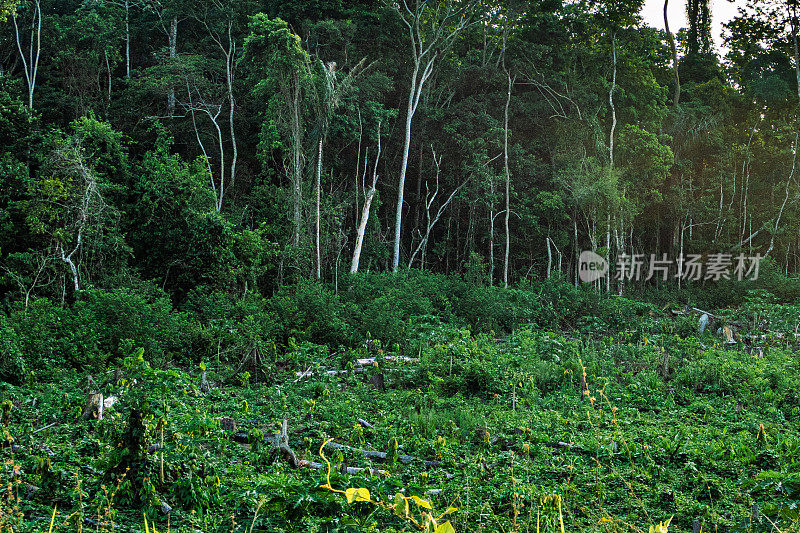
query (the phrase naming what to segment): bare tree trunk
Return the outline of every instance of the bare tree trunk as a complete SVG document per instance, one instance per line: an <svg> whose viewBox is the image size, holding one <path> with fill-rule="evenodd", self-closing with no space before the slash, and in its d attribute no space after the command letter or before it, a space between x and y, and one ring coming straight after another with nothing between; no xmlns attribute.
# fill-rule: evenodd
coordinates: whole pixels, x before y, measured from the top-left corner
<svg viewBox="0 0 800 533"><path fill-rule="evenodd" d="M323 150L323 139L320 137L318 144L318 153L317 164L316 181L315 222L315 236L316 258L316 277L319 281L321 278L321 256L320 233L320 213L321 191L321 173Z"/></svg>
<svg viewBox="0 0 800 533"><path fill-rule="evenodd" d="M293 145L292 149L293 183L293 213L294 225L292 242L294 247L298 248L300 244L300 231L302 222L301 213L302 189L302 176L303 172L302 165L302 136L300 120L300 83L296 73L292 102L292 120L291 124Z"/></svg>
<svg viewBox="0 0 800 533"><path fill-rule="evenodd" d="M412 57L414 64L409 92L405 129L405 137L398 188L398 197L396 209L392 269L395 273L399 267L400 245L402 230L402 213L404 202L404 193L411 139L412 120L415 113L425 84L432 74L437 60L443 52L451 46L458 35L470 22L471 3L460 4L451 0L436 5L435 9L430 6L428 0L401 0L394 5L396 10L407 29L412 51Z"/></svg>
<svg viewBox="0 0 800 533"><path fill-rule="evenodd" d="M73 279L73 287L76 294L80 290L79 281L79 274L78 269L72 258L75 253L79 250L82 242L82 235L79 231L77 239L76 245L70 253L66 255L63 245L59 245L60 254L63 262L69 266Z"/></svg>
<svg viewBox="0 0 800 533"><path fill-rule="evenodd" d="M238 146L234 123L235 111L235 99L233 89L234 75L234 64L236 45L232 35L232 23L228 23L228 49L225 53L226 59L226 72L227 88L229 103L229 127L232 149L232 157L230 167L230 185L234 185L236 174L236 170L238 159Z"/></svg>
<svg viewBox="0 0 800 533"><path fill-rule="evenodd" d="M110 105L112 97L112 73L110 68L110 64L107 51L104 51L104 55L105 63L107 70L107 99L108 101L107 106L111 106Z"/></svg>
<svg viewBox="0 0 800 533"><path fill-rule="evenodd" d="M398 189L398 196L395 219L395 230L392 267L393 271L397 272L399 265L400 246L401 236L402 213L404 200L404 191L408 162L410 148L412 128L412 120L415 109L414 102L417 92L417 79L419 68L419 64L417 61L413 74L413 78L409 94L409 98L407 109L405 128L405 135Z"/></svg>
<svg viewBox="0 0 800 533"><path fill-rule="evenodd" d="M494 220L495 216L494 211L494 179L490 177L490 194L491 200L489 216L490 220L490 248L489 250L490 256L489 287L493 286L495 265L494 250Z"/></svg>
<svg viewBox="0 0 800 533"><path fill-rule="evenodd" d="M436 214L432 219L430 210L439 192L439 180L441 167L440 167L442 156L437 157L436 152L433 150L433 160L436 167L436 187L433 193L427 192L425 204L426 218L426 232L412 254L407 267L411 268L417 255L421 252L421 266L424 270L425 265L427 245L430 239L431 232L443 213L461 188L463 187L464 183L458 186L438 209Z"/></svg>
<svg viewBox="0 0 800 533"><path fill-rule="evenodd" d="M796 132L793 148L792 146L793 158L791 171L787 181L785 191L785 197L775 221L769 247L764 255L766 259L774 248L775 240L775 236L779 229L780 223L784 210L789 199L790 186L794 179L796 168L798 136Z"/></svg>
<svg viewBox="0 0 800 533"><path fill-rule="evenodd" d="M36 86L39 60L41 49L41 35L42 17L40 1L35 0L31 24L31 33L29 41L29 50L27 58L23 51L21 38L19 32L16 14L12 14L12 18L14 26L17 47L23 64L23 68L28 88L28 105L29 109L33 110L33 98Z"/></svg>
<svg viewBox="0 0 800 533"><path fill-rule="evenodd" d="M798 41L797 30L798 20L796 11L797 9L797 5L796 1L790 1L791 13L790 21L792 37L794 61L795 63L795 70L797 85L797 90L798 98L800 98L800 53L798 50Z"/></svg>
<svg viewBox="0 0 800 533"><path fill-rule="evenodd" d="M580 251L579 248L578 235L577 214L575 211L573 214L573 221L574 243L574 258L575 262L574 281L574 285L577 287L579 283L578 281L579 269L580 269L579 260Z"/></svg>
<svg viewBox="0 0 800 533"><path fill-rule="evenodd" d="M613 99L616 86L617 63L616 48L616 34L613 34L612 39L612 63L613 67L612 74L612 82L609 94L609 102L612 114L612 123L609 138L609 155L610 167L614 169L614 149L615 131L617 123L616 111L614 101Z"/></svg>
<svg viewBox="0 0 800 533"><path fill-rule="evenodd" d="M376 188L378 177L377 170L381 155L381 146L380 123L378 124L378 150L373 171L373 176L372 185L370 189L366 194L359 223L358 225L355 246L350 270L350 274L358 272L361 253L370 211L372 201L376 193ZM365 161L365 168L366 170L367 161Z"/></svg>
<svg viewBox="0 0 800 533"><path fill-rule="evenodd" d="M177 16L174 16L170 24L170 28L168 36L169 57L171 61L174 61L177 56L177 44L178 22ZM174 116L176 104L176 95L174 86L170 86L167 99L167 114L170 118Z"/></svg>
<svg viewBox="0 0 800 533"><path fill-rule="evenodd" d="M665 27L665 31L668 38L673 59L673 67L675 83L675 89L673 101L673 105L677 108L680 100L681 89L679 73L679 62L675 38L669 27L668 16L668 4L669 0L665 0L663 11Z"/></svg>
<svg viewBox="0 0 800 533"><path fill-rule="evenodd" d="M131 75L130 45L130 23L129 19L130 5L130 0L124 0L125 18L125 29L126 35L125 39L126 47L126 79L130 79Z"/></svg>
<svg viewBox="0 0 800 533"><path fill-rule="evenodd" d="M508 83L506 104L504 110L504 160L505 182L505 234L504 273L503 277L504 287L508 288L508 279L510 255L510 231L509 227L510 213L510 174L508 144L509 110L514 80L506 69Z"/></svg>

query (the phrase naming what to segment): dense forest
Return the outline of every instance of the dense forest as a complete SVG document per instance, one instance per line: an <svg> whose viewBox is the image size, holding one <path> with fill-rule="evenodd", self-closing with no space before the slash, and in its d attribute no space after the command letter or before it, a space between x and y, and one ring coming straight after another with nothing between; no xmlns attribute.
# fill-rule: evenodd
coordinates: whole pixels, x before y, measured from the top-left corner
<svg viewBox="0 0 800 533"><path fill-rule="evenodd" d="M713 46L708 2L689 2L689 28L668 34L644 25L638 13L642 2L425 2L89 1L79 2L38 0L7 6L0 50L3 165L1 198L3 289L10 301L45 296L70 302L79 290L153 283L181 304L193 295L220 291L241 296L255 290L268 295L284 285L311 277L335 283L354 271L385 272L407 267L447 273L471 272L492 285L539 279L558 273L574 281L578 252L590 248L611 259L634 254L761 253L787 274L798 271L797 179L795 169L798 60L794 2L754 2L726 25L724 56Z"/></svg>
<svg viewBox="0 0 800 533"><path fill-rule="evenodd" d="M800 80L798 0L741 0L716 45L710 0L673 0L686 14L687 28L670 27L664 0L664 31L645 24L640 0L0 0L0 531L244 531L533 531L762 533L800 529L800 170L798 163Z"/></svg>

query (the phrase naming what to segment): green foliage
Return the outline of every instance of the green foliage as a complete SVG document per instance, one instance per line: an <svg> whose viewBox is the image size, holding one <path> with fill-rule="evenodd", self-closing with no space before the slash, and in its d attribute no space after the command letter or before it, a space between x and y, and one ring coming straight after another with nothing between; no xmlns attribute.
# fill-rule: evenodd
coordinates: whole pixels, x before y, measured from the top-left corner
<svg viewBox="0 0 800 533"><path fill-rule="evenodd" d="M45 299L36 299L25 309L15 310L12 320L19 326L19 342L25 356L27 365L42 379L46 379L48 374L40 372L49 365L59 368L81 368L94 371L101 370L125 357L136 347L143 347L155 361L187 360L189 355L185 351L191 340L191 325L186 316L174 311L169 300L162 295L147 297L127 289L108 291L95 289L82 292L80 298L71 309L64 309Z"/></svg>
<svg viewBox="0 0 800 533"><path fill-rule="evenodd" d="M10 322L4 314L0 313L0 379L12 382L17 382L22 381L25 377L26 371L26 367L18 337Z"/></svg>

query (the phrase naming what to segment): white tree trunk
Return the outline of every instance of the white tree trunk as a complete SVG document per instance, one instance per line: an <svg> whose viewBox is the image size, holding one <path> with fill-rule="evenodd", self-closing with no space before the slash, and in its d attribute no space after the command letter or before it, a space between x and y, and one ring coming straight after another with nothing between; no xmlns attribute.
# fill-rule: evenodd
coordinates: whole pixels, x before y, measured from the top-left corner
<svg viewBox="0 0 800 533"><path fill-rule="evenodd" d="M793 154L792 168L785 187L785 197L778 214L776 218L768 249L764 255L766 259L774 248L775 240L775 236L779 229L782 216L785 208L789 199L790 187L794 179L796 169L797 153L798 135L796 132L794 143L792 148Z"/></svg>
<svg viewBox="0 0 800 533"><path fill-rule="evenodd" d="M614 101L613 99L616 86L617 63L616 48L616 37L614 33L612 37L612 63L613 67L612 72L612 82L609 94L609 103L612 114L612 122L609 137L609 159L611 168L614 169L614 151L615 131L617 123L616 111Z"/></svg>
<svg viewBox="0 0 800 533"><path fill-rule="evenodd" d="M169 57L171 61L174 61L177 56L177 44L178 22L177 16L174 16L170 24L170 28L168 36ZM167 99L167 113L169 117L173 117L175 112L176 102L176 95L174 86L170 86Z"/></svg>
<svg viewBox="0 0 800 533"><path fill-rule="evenodd" d="M458 35L470 22L471 3L461 4L453 0L449 0L439 3L434 7L429 5L429 0L415 0L409 5L409 0L401 0L394 6L407 29L411 46L414 66L410 88L407 109L404 147L398 189L398 199L396 209L392 268L395 273L399 267L400 245L402 230L402 216L404 192L411 138L412 120L417 108L424 85L432 74L437 60L443 52L451 46Z"/></svg>
<svg viewBox="0 0 800 533"><path fill-rule="evenodd" d="M234 64L236 45L232 35L232 23L228 23L228 51L223 50L226 58L226 74L227 88L229 103L229 127L232 149L232 156L229 175L230 179L230 185L234 184L236 176L236 170L238 159L238 146L235 128L235 99L233 91L234 73Z"/></svg>
<svg viewBox="0 0 800 533"><path fill-rule="evenodd" d="M508 288L508 281L510 254L510 231L509 227L510 213L510 173L508 148L509 110L511 99L513 85L514 81L508 71L506 71L508 83L506 104L504 110L504 160L505 182L505 243L504 272L503 277L504 287Z"/></svg>
<svg viewBox="0 0 800 533"><path fill-rule="evenodd" d="M295 85L293 90L291 130L292 130L292 159L293 175L292 179L293 193L293 216L294 220L293 237L293 247L298 248L300 244L300 233L302 221L301 213L302 191L303 159L302 133L301 129L300 106L300 82L296 73L295 76Z"/></svg>
<svg viewBox="0 0 800 533"><path fill-rule="evenodd" d="M129 22L130 0L124 0L125 18L125 29L126 35L125 39L126 47L126 79L130 79L131 75L130 45L130 27Z"/></svg>
<svg viewBox="0 0 800 533"><path fill-rule="evenodd" d="M378 127L378 140L377 153L373 173L372 184L370 190L366 193L361 215L358 225L355 246L351 264L350 273L357 273L359 268L360 259L372 202L376 192L376 188L378 177L377 170L381 155L381 125L379 122ZM365 175L368 162L368 151L365 157Z"/></svg>
<svg viewBox="0 0 800 533"><path fill-rule="evenodd" d="M408 162L411 141L412 125L412 120L414 112L414 102L417 92L417 79L419 68L419 62L416 62L412 82L409 94L405 127L405 134L403 152L398 188L398 195L395 220L395 230L392 267L394 273L398 271L399 264L402 218L402 213L404 201L404 191Z"/></svg>
<svg viewBox="0 0 800 533"><path fill-rule="evenodd" d="M31 22L31 32L28 49L29 47L27 58L22 46L22 42L19 31L16 14L12 14L12 18L14 26L17 47L23 64L23 68L28 88L28 105L29 109L33 110L33 99L37 81L39 59L41 50L41 35L42 17L40 1L35 0L33 7L33 14Z"/></svg>
<svg viewBox="0 0 800 533"><path fill-rule="evenodd" d="M316 171L316 194L315 209L316 213L315 222L315 236L316 258L316 277L319 281L321 278L321 254L320 231L320 221L321 185L321 174L323 150L323 139L320 137L318 144L317 173Z"/></svg>

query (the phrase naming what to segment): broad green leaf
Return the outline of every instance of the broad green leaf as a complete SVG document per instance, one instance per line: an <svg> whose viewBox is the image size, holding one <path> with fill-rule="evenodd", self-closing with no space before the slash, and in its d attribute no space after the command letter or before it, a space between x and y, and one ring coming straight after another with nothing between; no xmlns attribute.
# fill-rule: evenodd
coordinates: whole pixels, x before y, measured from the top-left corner
<svg viewBox="0 0 800 533"><path fill-rule="evenodd" d="M398 492L394 498L394 508L393 510L395 514L403 518L407 518L410 514L410 510L408 501L405 496Z"/></svg>

